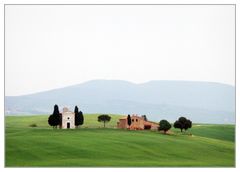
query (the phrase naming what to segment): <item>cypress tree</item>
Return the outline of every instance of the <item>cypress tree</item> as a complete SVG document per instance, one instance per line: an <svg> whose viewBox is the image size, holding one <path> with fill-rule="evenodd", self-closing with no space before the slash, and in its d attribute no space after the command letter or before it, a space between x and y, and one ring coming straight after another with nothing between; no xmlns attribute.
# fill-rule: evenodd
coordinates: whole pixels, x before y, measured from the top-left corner
<svg viewBox="0 0 240 172"><path fill-rule="evenodd" d="M84 117L82 111L79 111L79 115L80 123L79 121L80 124L78 125L83 125L84 123Z"/></svg>
<svg viewBox="0 0 240 172"><path fill-rule="evenodd" d="M58 107L59 106L55 104L54 107L54 109L53 114L50 115L48 119L48 122L50 126L53 126L53 128L57 128L58 125L60 125L61 119Z"/></svg>
<svg viewBox="0 0 240 172"><path fill-rule="evenodd" d="M128 114L127 118L127 122L129 127L131 126L131 118L129 114Z"/></svg>
<svg viewBox="0 0 240 172"><path fill-rule="evenodd" d="M78 108L76 105L74 110L75 116L75 125L78 129L78 125L79 126L81 121L79 120L81 120L80 117L78 110Z"/></svg>

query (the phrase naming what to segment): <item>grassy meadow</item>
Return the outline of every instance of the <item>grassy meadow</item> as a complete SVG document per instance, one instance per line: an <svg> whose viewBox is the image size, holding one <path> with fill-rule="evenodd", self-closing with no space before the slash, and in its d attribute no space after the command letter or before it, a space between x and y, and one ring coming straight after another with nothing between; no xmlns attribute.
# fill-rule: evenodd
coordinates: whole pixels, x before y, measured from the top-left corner
<svg viewBox="0 0 240 172"><path fill-rule="evenodd" d="M106 124L106 128L103 128L103 124L97 121L97 114L84 115L85 120L84 125L75 130L53 129L47 123L48 115L30 116L5 116L5 166L8 167L98 167L176 167L183 166L188 167L192 166L197 167L235 167L235 125L216 125L196 124L187 132L183 134L178 130L171 128L171 135L165 135L155 131L133 131L116 129L116 124L120 115L111 115L112 118L110 122ZM30 127L31 124L36 124L38 127Z"/></svg>

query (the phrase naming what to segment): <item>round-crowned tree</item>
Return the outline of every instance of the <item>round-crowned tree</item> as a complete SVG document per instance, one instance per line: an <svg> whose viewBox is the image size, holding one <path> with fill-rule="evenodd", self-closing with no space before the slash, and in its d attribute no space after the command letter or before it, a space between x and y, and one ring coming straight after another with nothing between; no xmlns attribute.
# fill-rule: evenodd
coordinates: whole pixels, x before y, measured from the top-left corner
<svg viewBox="0 0 240 172"><path fill-rule="evenodd" d="M181 133L183 128L183 127L181 123L177 120L178 121L175 121L173 125L175 127L173 128L177 128L181 129Z"/></svg>
<svg viewBox="0 0 240 172"><path fill-rule="evenodd" d="M48 119L48 124L54 128L55 127L54 124L54 116L52 115L50 115Z"/></svg>
<svg viewBox="0 0 240 172"><path fill-rule="evenodd" d="M105 123L110 121L111 119L111 117L110 116L106 114L101 114L103 115L99 115L98 118L98 122L103 122L104 124L104 129L105 127Z"/></svg>
<svg viewBox="0 0 240 172"><path fill-rule="evenodd" d="M187 119L186 123L185 121L185 126L184 127L185 131L190 128L192 127L192 121L191 121Z"/></svg>
<svg viewBox="0 0 240 172"><path fill-rule="evenodd" d="M167 131L171 128L171 124L166 120L161 120L159 123L159 128L158 128L160 131L163 130L165 135Z"/></svg>
<svg viewBox="0 0 240 172"><path fill-rule="evenodd" d="M192 127L192 121L184 117L180 117L176 122L175 120L174 127L175 128L179 128L181 131L182 133L183 128L186 132L187 129Z"/></svg>

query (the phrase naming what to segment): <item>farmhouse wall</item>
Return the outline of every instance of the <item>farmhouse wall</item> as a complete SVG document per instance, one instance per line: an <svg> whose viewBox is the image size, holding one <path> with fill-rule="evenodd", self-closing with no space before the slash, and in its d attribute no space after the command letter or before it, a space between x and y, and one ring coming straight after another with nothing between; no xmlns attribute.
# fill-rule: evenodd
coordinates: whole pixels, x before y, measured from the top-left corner
<svg viewBox="0 0 240 172"><path fill-rule="evenodd" d="M117 127L120 128L122 128L123 129L128 127L127 120L127 118L120 118L118 124L117 122Z"/></svg>
<svg viewBox="0 0 240 172"><path fill-rule="evenodd" d="M133 129L137 129L141 130L142 129L143 131L144 127L144 119L135 115L134 114L131 118L132 122L130 128Z"/></svg>
<svg viewBox="0 0 240 172"><path fill-rule="evenodd" d="M144 118L140 117L136 115L132 115L131 118L131 124L130 129L133 130L143 130L145 129L158 130L159 124L154 122L149 121L145 121ZM125 129L130 127L128 125L127 122L127 117L123 117L119 119L119 122L117 122L117 128Z"/></svg>

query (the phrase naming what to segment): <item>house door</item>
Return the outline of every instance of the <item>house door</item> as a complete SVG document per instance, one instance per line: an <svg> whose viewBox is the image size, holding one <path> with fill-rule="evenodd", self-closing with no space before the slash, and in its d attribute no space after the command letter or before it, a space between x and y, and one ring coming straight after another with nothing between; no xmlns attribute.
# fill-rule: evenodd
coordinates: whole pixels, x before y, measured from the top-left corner
<svg viewBox="0 0 240 172"><path fill-rule="evenodd" d="M67 126L68 130L70 127L70 123L68 121Z"/></svg>

